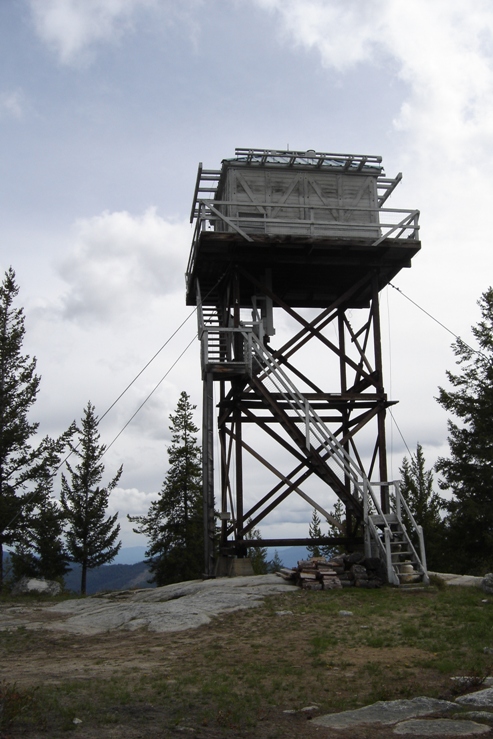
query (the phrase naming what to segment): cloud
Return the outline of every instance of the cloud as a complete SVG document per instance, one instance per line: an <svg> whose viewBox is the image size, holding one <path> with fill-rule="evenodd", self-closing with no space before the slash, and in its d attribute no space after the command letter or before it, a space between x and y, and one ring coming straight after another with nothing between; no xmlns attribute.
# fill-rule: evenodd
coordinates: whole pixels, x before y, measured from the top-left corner
<svg viewBox="0 0 493 739"><path fill-rule="evenodd" d="M25 97L23 92L18 89L18 90L0 93L0 118L13 118L20 120L23 118L25 110Z"/></svg>
<svg viewBox="0 0 493 739"><path fill-rule="evenodd" d="M342 0L336 0L328 3L324 0L254 0L263 9L280 15L282 23L282 35L286 41L318 51L324 65L342 72L362 61L366 61L373 56L378 46L381 22L377 20L381 13L378 8L383 4L380 0L367 0L363 2L350 4Z"/></svg>
<svg viewBox="0 0 493 739"><path fill-rule="evenodd" d="M142 321L143 306L148 306L153 299L161 299L178 291L184 292L184 276L191 238L190 227L186 222L168 222L158 215L155 208L149 208L142 216L134 216L127 212L105 212L98 216L77 221L75 228L75 241L70 253L59 266L58 273L71 287L61 299L60 311L65 319L86 322L95 321L106 322L116 316L127 316L130 320L137 310Z"/></svg>
<svg viewBox="0 0 493 739"><path fill-rule="evenodd" d="M318 52L323 65L343 73L361 63L370 63L395 70L395 74L408 85L409 94L394 122L398 130L411 132L414 142L426 156L434 152L436 156L448 155L460 160L478 152L493 137L493 9L489 0L478 0L466 5L460 0L413 0L412 4L393 0L360 0L350 3L343 0L253 0L262 8L276 15L281 21L281 32L285 42Z"/></svg>
<svg viewBox="0 0 493 739"><path fill-rule="evenodd" d="M151 503L158 498L158 491L150 493L146 493L136 488L121 488L117 487L110 495L107 515L113 515L118 512L118 521L121 527L120 536L124 542L124 546L139 545L146 545L146 539L142 535L136 534L132 531L137 524L129 521L126 514L134 516L146 515L148 513Z"/></svg>
<svg viewBox="0 0 493 739"><path fill-rule="evenodd" d="M196 10L204 0L180 0L179 4L170 0L41 0L28 0L36 33L41 40L56 53L63 64L72 65L88 59L87 52L99 44L115 44L126 34L135 30L139 18L144 13L153 14L153 28L159 27L161 22L167 25L171 22L185 23L192 41L197 34Z"/></svg>
<svg viewBox="0 0 493 739"><path fill-rule="evenodd" d="M82 52L97 43L104 42L115 42L126 32L132 29L132 21L137 11L156 7L156 0L42 0L29 0L32 15L36 31L41 40L56 51L62 63L69 64L77 60Z"/></svg>

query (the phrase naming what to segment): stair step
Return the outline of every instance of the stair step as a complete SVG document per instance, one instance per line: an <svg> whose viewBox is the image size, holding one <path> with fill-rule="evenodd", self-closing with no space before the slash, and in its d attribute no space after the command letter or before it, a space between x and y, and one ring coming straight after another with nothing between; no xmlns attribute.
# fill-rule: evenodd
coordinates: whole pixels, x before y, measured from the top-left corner
<svg viewBox="0 0 493 739"><path fill-rule="evenodd" d="M371 519L375 525L383 525L388 524L399 523L396 513L390 513L383 516L375 514L370 516Z"/></svg>

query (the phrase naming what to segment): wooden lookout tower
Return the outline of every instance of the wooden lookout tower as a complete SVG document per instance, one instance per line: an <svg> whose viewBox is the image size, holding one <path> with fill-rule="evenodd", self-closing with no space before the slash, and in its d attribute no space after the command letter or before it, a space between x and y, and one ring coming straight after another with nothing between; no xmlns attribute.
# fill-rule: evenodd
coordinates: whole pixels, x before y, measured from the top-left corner
<svg viewBox="0 0 493 739"><path fill-rule="evenodd" d="M236 149L234 158L224 160L217 171L199 167L191 215L196 224L187 272L187 304L197 306L203 382L203 459L206 575L215 574L216 509L220 516L219 557L244 558L247 546L283 546L315 542L306 538L248 539L249 532L275 511L281 515L291 496L300 496L340 530L340 536L318 542L344 544L349 550L364 546L367 555L380 556L386 563L389 581L398 585L402 552L426 579L424 548L417 552L401 520L406 505L396 484L387 475L385 425L386 409L393 403L384 392L378 294L420 250L418 211L387 208L387 200L402 177L385 178L380 157L280 150ZM330 501L340 499L347 513L343 522L330 516ZM247 474L253 463L266 471L252 480ZM220 491L214 492L214 466L220 471Z"/></svg>

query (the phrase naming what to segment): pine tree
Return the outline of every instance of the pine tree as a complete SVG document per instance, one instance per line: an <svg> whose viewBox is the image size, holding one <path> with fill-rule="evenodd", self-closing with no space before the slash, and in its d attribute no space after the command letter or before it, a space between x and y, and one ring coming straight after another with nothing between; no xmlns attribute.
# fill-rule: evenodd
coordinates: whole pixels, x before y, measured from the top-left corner
<svg viewBox="0 0 493 739"><path fill-rule="evenodd" d="M342 529L329 521L328 532L328 537L337 538L345 535L346 525L345 520L345 509L344 505L340 499L337 499L334 504L333 510L330 512L333 518L340 522ZM345 549L343 545L328 545L322 548L322 553L329 559L344 553Z"/></svg>
<svg viewBox="0 0 493 739"><path fill-rule="evenodd" d="M457 375L447 371L448 379L452 386L452 390L439 389L438 403L459 419L460 425L448 420L450 458L439 458L435 468L444 476L439 487L451 491L454 497L445 504L448 514L446 518L447 534L451 558L450 565L457 573L482 574L493 569L493 288L489 287L478 302L483 320L471 328L480 350L474 350L459 339L452 346L461 370Z"/></svg>
<svg viewBox="0 0 493 739"><path fill-rule="evenodd" d="M247 556L250 560L254 575L260 575L267 574L268 570L267 553L267 548L256 546L247 546ZM255 528L251 528L247 533L245 537L245 542L261 539L261 534L259 530ZM250 519L246 524L250 523Z"/></svg>
<svg viewBox="0 0 493 739"><path fill-rule="evenodd" d="M37 431L38 424L28 421L29 410L34 403L39 389L40 377L35 374L36 359L21 353L25 330L23 308L14 308L14 302L20 290L15 281L15 272L11 267L5 274L4 279L0 287L0 590L3 584L3 553L5 545L12 546L16 541L17 530L15 523L21 513L25 498L26 484L30 478L36 458L29 441Z"/></svg>
<svg viewBox="0 0 493 739"><path fill-rule="evenodd" d="M172 440L168 450L169 468L162 486L160 497L151 503L147 516L128 516L129 520L137 525L134 531L145 535L149 541L146 556L153 582L160 586L170 583L199 578L203 572L204 560L201 455L196 436L198 429L193 422L193 412L196 406L191 405L189 397L186 392L181 392L175 414L170 414Z"/></svg>
<svg viewBox="0 0 493 739"><path fill-rule="evenodd" d="M117 485L122 473L122 465L106 487L99 486L104 474L104 465L101 461L106 449L105 445L100 443L100 435L97 429L98 421L94 406L88 402L81 420L82 428L77 430L79 437L79 445L70 444L71 451L80 460L74 468L67 461L67 467L70 477L70 483L63 474L60 500L67 524L67 547L72 561L81 564L81 594L86 594L87 570L112 562L122 544L117 540L121 528L117 523L118 513L107 517L106 513L110 493Z"/></svg>
<svg viewBox="0 0 493 739"><path fill-rule="evenodd" d="M273 559L268 562L267 569L268 573L274 573L279 572L284 565L276 548Z"/></svg>
<svg viewBox="0 0 493 739"><path fill-rule="evenodd" d="M317 539L322 537L321 524L320 518L316 509L313 509L311 521L309 525L309 537L312 539ZM306 548L311 557L321 557L321 547L317 543L312 545L307 545Z"/></svg>
<svg viewBox="0 0 493 739"><path fill-rule="evenodd" d="M36 359L22 353L22 347L25 335L25 320L23 309L14 307L19 292L13 268L8 268L0 285L0 592L3 588L4 576L3 555L5 547L23 546L22 540L29 514L40 500L37 482L48 468L52 468L72 432L72 428L55 441L46 436L35 448L31 441L37 432L39 424L29 419L29 414L39 392L40 378L36 373Z"/></svg>
<svg viewBox="0 0 493 739"><path fill-rule="evenodd" d="M438 494L433 491L433 471L425 469L425 460L422 446L418 442L416 450L416 455L412 456L410 462L406 456L399 471L401 476L400 490L404 497L417 524L422 526L426 549L428 569L441 571L447 563L445 536L445 526L441 514L444 502ZM407 529L411 536L415 547L418 552L419 543L409 522Z"/></svg>
<svg viewBox="0 0 493 739"><path fill-rule="evenodd" d="M36 493L26 505L26 514L21 516L19 525L22 530L22 536L11 553L12 568L14 581L24 576L30 577L43 578L51 580L61 580L70 569L69 562L70 558L63 539L64 527L64 518L62 509L53 496L53 472L47 467L44 471L36 489Z"/></svg>

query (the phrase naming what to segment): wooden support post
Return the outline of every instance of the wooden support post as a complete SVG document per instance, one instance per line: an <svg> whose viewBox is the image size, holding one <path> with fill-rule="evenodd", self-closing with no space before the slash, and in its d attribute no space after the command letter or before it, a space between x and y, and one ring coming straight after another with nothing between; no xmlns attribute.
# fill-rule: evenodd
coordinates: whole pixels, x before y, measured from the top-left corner
<svg viewBox="0 0 493 739"><path fill-rule="evenodd" d="M388 481L387 459L386 448L386 432L385 425L386 409L384 404L385 396L383 381L383 370L381 340L381 332L379 308L378 282L375 275L372 282L372 310L375 363L375 368L378 375L377 388L377 393L381 395L382 402L377 417L379 465L380 479L383 483ZM382 485L380 494L381 500L381 507L384 514L390 512L389 493L389 489L387 485Z"/></svg>
<svg viewBox="0 0 493 739"><path fill-rule="evenodd" d="M225 421L219 424L218 432L220 443L221 465L221 513L225 514L228 510L228 495L229 473L229 467L227 455ZM225 518L221 518L221 528L220 547L224 547L227 539L227 528L228 522ZM225 393L225 384L222 380L220 383L220 404L224 401Z"/></svg>
<svg viewBox="0 0 493 739"><path fill-rule="evenodd" d="M346 357L345 334L345 325L343 312L339 309L338 316L339 349L340 351L339 359L340 377L340 388L341 394L347 392L347 367L345 359ZM348 423L348 410L346 405L341 411L341 425L343 438L347 437L349 428ZM347 506L345 506L345 515L346 533L352 532L353 526L353 522L351 513ZM351 493L349 476L346 470L344 482L348 495L352 494ZM345 441L344 446L346 453L350 454L349 441Z"/></svg>
<svg viewBox="0 0 493 739"><path fill-rule="evenodd" d="M241 410L237 407L234 411L234 425L236 438L235 447L236 477L236 501L237 505L236 518L236 522L237 540L243 540L244 518L243 487L243 460Z"/></svg>
<svg viewBox="0 0 493 739"><path fill-rule="evenodd" d="M214 508L214 476L213 443L214 422L213 415L213 378L211 373L206 373L203 382L203 423L202 444L203 466L203 500L204 522L204 571L206 576L213 576L215 567L214 552L215 525Z"/></svg>

